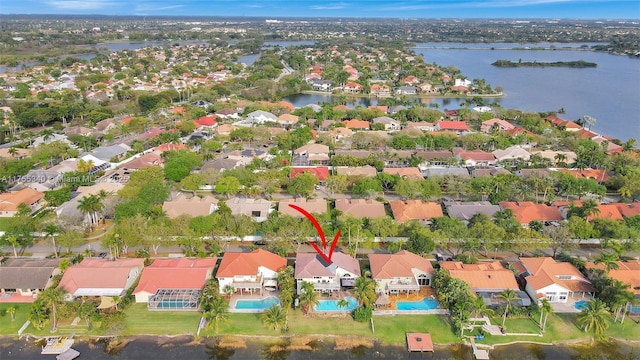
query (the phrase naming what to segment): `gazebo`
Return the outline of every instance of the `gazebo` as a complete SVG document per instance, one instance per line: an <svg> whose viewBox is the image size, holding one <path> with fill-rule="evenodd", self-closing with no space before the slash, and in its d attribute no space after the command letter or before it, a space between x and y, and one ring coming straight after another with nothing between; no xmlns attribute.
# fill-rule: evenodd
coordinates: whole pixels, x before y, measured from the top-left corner
<svg viewBox="0 0 640 360"><path fill-rule="evenodd" d="M380 293L377 298L375 302L375 307L379 308L388 306L390 304L390 300L387 294L381 293Z"/></svg>

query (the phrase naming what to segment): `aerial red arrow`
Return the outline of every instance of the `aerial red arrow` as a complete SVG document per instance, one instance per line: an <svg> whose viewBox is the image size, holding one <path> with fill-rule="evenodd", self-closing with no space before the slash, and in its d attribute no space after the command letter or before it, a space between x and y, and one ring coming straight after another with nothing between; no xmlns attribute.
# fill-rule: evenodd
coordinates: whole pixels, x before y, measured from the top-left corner
<svg viewBox="0 0 640 360"><path fill-rule="evenodd" d="M315 242L311 242L310 244L321 257L329 264L331 263L331 259L341 233L339 229L331 244L328 256L325 252L327 246L326 242L326 238L322 229L318 221L308 212L302 208L298 206L293 204L289 204L290 207L296 210L305 216L314 226L321 239L323 249L321 250Z"/></svg>

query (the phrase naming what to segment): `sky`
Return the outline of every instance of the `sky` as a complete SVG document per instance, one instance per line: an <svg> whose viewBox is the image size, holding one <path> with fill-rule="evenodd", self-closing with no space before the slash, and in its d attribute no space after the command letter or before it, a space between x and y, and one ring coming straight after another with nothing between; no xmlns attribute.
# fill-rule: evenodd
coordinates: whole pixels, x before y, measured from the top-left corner
<svg viewBox="0 0 640 360"><path fill-rule="evenodd" d="M640 0L412 0L348 0L342 1L324 0L0 0L0 14L66 14L164 16L213 16L282 17L347 17L440 18L554 18L577 19L640 19Z"/></svg>

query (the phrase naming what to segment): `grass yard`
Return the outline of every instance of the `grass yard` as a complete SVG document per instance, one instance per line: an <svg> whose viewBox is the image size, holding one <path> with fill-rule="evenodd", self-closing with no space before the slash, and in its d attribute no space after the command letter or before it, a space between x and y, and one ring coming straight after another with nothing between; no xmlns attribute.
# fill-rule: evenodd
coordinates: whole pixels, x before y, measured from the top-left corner
<svg viewBox="0 0 640 360"><path fill-rule="evenodd" d="M25 322L27 320L29 311L31 304L29 303L2 303L0 306L0 335L17 335L18 331ZM15 317L15 321L11 321L11 316L5 311L11 307L16 308ZM31 325L26 331L35 330Z"/></svg>
<svg viewBox="0 0 640 360"><path fill-rule="evenodd" d="M520 317L518 318L507 318L505 325L508 333L525 333L538 334L540 331L540 329L536 322L532 319L527 317ZM501 317L490 318L492 324L497 325L502 325L503 318Z"/></svg>
<svg viewBox="0 0 640 360"><path fill-rule="evenodd" d="M194 311L147 311L147 303L134 303L125 310L126 318L126 325L123 335L134 335L139 334L160 335L195 334L201 317L201 313Z"/></svg>

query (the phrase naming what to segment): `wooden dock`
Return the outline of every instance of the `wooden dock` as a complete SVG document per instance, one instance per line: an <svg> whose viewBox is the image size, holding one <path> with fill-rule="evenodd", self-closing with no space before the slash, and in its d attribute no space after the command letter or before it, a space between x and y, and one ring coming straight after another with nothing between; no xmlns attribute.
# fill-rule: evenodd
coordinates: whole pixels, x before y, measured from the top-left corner
<svg viewBox="0 0 640 360"><path fill-rule="evenodd" d="M56 360L73 360L80 356L80 352L72 348L69 348L69 349L60 354L56 356Z"/></svg>
<svg viewBox="0 0 640 360"><path fill-rule="evenodd" d="M475 343L475 337L470 337L471 345L475 359L480 360L488 360L490 359L488 351L483 349L479 349Z"/></svg>
<svg viewBox="0 0 640 360"><path fill-rule="evenodd" d="M429 333L406 333L406 339L409 352L418 352L416 351L425 352L434 352L434 346L431 337Z"/></svg>
<svg viewBox="0 0 640 360"><path fill-rule="evenodd" d="M72 348L71 347L74 343L73 337L49 337L46 344L42 348L41 354L48 354L59 355Z"/></svg>

